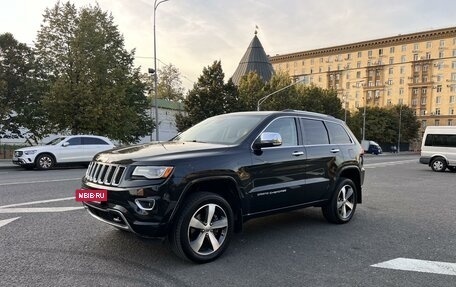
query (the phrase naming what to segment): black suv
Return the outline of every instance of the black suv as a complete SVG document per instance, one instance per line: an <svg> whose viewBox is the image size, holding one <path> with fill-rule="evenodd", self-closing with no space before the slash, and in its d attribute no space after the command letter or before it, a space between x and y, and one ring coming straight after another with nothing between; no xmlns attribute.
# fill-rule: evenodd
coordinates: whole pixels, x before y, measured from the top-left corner
<svg viewBox="0 0 456 287"><path fill-rule="evenodd" d="M331 222L340 224L348 222L353 217L357 203L361 203L364 174L362 149L359 143L344 122L330 116L307 112L288 110L279 112L244 112L220 115L205 120L167 142L154 143L120 148L98 154L91 163L83 180L83 189L106 189L108 194L108 202L85 202L84 206L92 216L115 227L149 237L168 237L172 249L180 256L199 263L207 262L215 259L225 251L234 231L241 231L243 222L249 219L274 213L312 206L321 207L325 218Z"/></svg>

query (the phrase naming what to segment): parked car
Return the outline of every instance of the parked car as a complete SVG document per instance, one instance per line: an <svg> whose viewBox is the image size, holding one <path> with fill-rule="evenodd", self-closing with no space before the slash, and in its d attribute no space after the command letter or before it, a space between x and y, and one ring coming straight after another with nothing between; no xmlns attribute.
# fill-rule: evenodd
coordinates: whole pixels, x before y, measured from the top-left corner
<svg viewBox="0 0 456 287"><path fill-rule="evenodd" d="M422 141L420 163L429 165L433 171L442 172L446 170L447 168L452 171L456 171L456 126L427 126Z"/></svg>
<svg viewBox="0 0 456 287"><path fill-rule="evenodd" d="M99 136L89 135L75 135L71 136L66 136L58 137L46 144L41 146L34 146L22 148L14 151L12 162L25 168L50 169L56 165L67 164L88 164L97 153L114 148L115 146L108 138Z"/></svg>
<svg viewBox="0 0 456 287"><path fill-rule="evenodd" d="M312 206L321 207L324 217L330 222L341 224L349 222L353 217L357 204L362 202L362 188L364 177L362 162L363 151L359 143L344 122L330 116L314 113L287 110L280 112L242 112L216 116L205 120L167 142L146 144L120 148L98 154L91 163L82 181L82 188L88 190L107 190L107 201L87 201L83 203L90 215L103 222L122 230L126 230L143 236L168 238L170 245L177 255L201 264L216 259L226 250L234 231L241 231L243 222L252 218Z"/></svg>
<svg viewBox="0 0 456 287"><path fill-rule="evenodd" d="M383 153L382 149L379 144L374 141L370 140L362 140L361 143L363 150L364 148L365 153L378 155Z"/></svg>

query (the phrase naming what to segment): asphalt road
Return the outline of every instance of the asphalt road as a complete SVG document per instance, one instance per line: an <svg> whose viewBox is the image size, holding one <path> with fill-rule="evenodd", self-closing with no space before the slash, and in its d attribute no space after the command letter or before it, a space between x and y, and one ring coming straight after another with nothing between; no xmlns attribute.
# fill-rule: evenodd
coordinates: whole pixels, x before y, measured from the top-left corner
<svg viewBox="0 0 456 287"><path fill-rule="evenodd" d="M372 265L398 258L405 258L456 263L456 208L455 173L434 173L429 167L419 164L417 155L395 156L367 156L365 161L366 173L363 204L358 205L354 219L348 224L340 226L327 223L318 208L311 208L249 221L241 234L235 235L226 253L216 261L205 265L196 265L177 258L162 241L145 239L117 230L94 219L71 198L78 186L85 169L62 169L50 171L28 171L17 169L0 169L0 286L415 286L456 286L456 276L372 267ZM52 199L63 199L55 202L21 204ZM61 208L59 212L50 212L57 207Z"/></svg>

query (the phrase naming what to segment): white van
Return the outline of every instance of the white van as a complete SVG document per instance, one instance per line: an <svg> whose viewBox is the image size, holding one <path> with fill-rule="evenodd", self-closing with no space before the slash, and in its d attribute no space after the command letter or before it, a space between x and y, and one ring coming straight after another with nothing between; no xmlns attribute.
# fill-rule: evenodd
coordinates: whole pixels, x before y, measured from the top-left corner
<svg viewBox="0 0 456 287"><path fill-rule="evenodd" d="M425 131L422 142L421 151L420 163L429 165L434 171L443 172L447 168L452 171L456 171L456 126L428 126Z"/></svg>

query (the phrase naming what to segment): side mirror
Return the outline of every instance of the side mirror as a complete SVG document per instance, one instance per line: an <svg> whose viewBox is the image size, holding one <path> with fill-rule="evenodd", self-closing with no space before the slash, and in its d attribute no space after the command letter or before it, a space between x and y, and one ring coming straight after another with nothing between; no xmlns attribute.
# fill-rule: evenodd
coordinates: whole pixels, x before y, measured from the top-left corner
<svg viewBox="0 0 456 287"><path fill-rule="evenodd" d="M62 147L66 147L69 146L69 142L64 142L62 145Z"/></svg>
<svg viewBox="0 0 456 287"><path fill-rule="evenodd" d="M282 144L282 138L280 134L279 133L269 132L265 132L260 135L260 136L256 141L254 145L255 148L258 149L269 147L281 146Z"/></svg>

